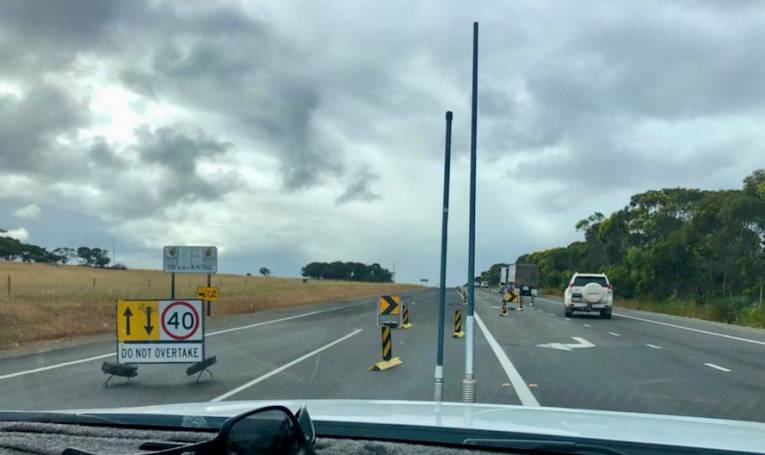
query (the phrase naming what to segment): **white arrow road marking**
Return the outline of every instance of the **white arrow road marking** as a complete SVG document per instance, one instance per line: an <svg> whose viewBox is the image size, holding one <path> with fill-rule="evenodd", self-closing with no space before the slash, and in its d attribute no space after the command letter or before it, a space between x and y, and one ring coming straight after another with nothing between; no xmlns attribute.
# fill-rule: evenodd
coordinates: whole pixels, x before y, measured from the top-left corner
<svg viewBox="0 0 765 455"><path fill-rule="evenodd" d="M554 342L554 343L541 344L537 345L539 347L555 349L567 351L571 351L572 349L587 348L595 347L595 345L585 339L581 337L570 337L578 343L571 343L567 344Z"/></svg>

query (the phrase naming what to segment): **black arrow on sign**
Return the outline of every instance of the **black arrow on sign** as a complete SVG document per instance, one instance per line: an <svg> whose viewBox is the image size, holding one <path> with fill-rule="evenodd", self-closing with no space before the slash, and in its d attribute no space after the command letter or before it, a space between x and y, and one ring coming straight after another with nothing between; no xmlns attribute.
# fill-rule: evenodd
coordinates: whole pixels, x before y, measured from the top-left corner
<svg viewBox="0 0 765 455"><path fill-rule="evenodd" d="M132 315L132 313L129 307L127 307L123 313L124 318L125 316L126 323L125 332L128 336L131 334L130 329L130 319Z"/></svg>
<svg viewBox="0 0 765 455"><path fill-rule="evenodd" d="M148 306L145 308L146 314L146 325L144 326L145 332L146 330L147 335L151 335L152 331L153 331L153 327L151 324L151 316L152 308Z"/></svg>

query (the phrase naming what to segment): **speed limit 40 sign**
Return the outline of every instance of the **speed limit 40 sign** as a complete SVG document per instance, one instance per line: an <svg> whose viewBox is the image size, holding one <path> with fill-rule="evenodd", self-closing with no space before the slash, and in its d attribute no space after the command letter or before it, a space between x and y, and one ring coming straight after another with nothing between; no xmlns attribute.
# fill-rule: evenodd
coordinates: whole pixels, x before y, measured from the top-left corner
<svg viewBox="0 0 765 455"><path fill-rule="evenodd" d="M117 300L117 354L119 363L195 363L204 360L204 323L203 302L199 300Z"/></svg>

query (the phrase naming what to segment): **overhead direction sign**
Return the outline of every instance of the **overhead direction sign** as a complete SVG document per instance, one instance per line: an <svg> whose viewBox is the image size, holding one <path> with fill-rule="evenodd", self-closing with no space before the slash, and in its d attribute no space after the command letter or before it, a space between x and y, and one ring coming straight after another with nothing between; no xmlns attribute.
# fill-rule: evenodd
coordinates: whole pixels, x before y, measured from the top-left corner
<svg viewBox="0 0 765 455"><path fill-rule="evenodd" d="M211 301L218 301L219 295L219 287L213 287L197 286L196 291L197 297L204 300Z"/></svg>
<svg viewBox="0 0 765 455"><path fill-rule="evenodd" d="M399 327L401 324L401 300L399 296L395 295L384 295L379 298L377 304L377 323L379 327L388 326Z"/></svg>
<svg viewBox="0 0 765 455"><path fill-rule="evenodd" d="M204 322L203 305L201 300L117 300L117 362L131 364L146 363L194 363L204 360Z"/></svg>
<svg viewBox="0 0 765 455"><path fill-rule="evenodd" d="M163 271L174 273L217 273L217 247L213 246L165 246L163 249Z"/></svg>

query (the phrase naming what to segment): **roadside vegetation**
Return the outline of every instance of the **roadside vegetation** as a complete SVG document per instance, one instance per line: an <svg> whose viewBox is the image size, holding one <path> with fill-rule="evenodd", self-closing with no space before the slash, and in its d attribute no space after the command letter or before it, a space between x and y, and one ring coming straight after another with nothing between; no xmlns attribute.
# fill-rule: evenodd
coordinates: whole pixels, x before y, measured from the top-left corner
<svg viewBox="0 0 765 455"><path fill-rule="evenodd" d="M319 262L313 262L308 264L302 268L302 276L318 279L346 280L351 281L376 282L393 282L393 273L389 270L382 267L376 263L369 265L356 262L346 262L336 261L331 263Z"/></svg>
<svg viewBox="0 0 765 455"><path fill-rule="evenodd" d="M170 298L170 274L155 270L123 270L0 261L0 349L18 346L33 341L57 339L114 332L115 314L115 298L146 299ZM220 287L220 301L213 304L213 317L244 313L316 303L332 302L353 298L397 292L419 286L388 283L373 283L270 277L268 273L261 276L213 274L212 285ZM196 286L206 284L206 275L178 274L176 278L176 298L194 298ZM10 276L10 292L7 286Z"/></svg>
<svg viewBox="0 0 765 455"><path fill-rule="evenodd" d="M683 188L651 190L633 196L625 207L607 216L598 211L575 224L576 229L583 233L584 239L566 246L535 252L519 257L517 261L538 263L542 274L541 290L559 296L574 272L605 272L614 286L615 304L619 306L686 316L755 327L765 327L765 307L763 303L763 287L765 280L765 170L757 170L744 179L742 189L714 191Z"/></svg>

